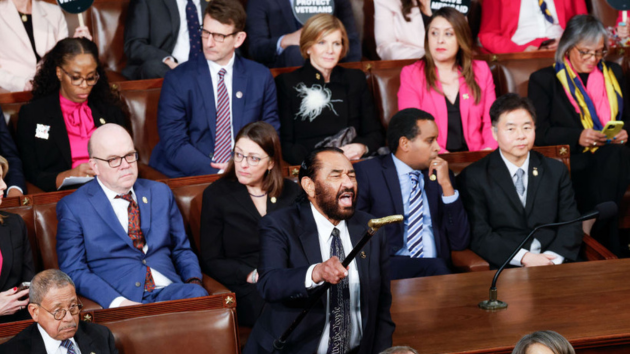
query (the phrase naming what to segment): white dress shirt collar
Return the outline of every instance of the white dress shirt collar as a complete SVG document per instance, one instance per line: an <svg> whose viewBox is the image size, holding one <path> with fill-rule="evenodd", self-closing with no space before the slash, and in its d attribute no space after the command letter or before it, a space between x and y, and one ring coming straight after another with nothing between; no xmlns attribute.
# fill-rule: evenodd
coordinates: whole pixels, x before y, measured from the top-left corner
<svg viewBox="0 0 630 354"><path fill-rule="evenodd" d="M529 151L525 161L521 167L517 166L508 160L507 159L503 154L501 150L499 149L500 154L502 159L506 165L510 174L511 177L515 177L514 176L518 170L519 169L523 169L525 173L523 177L524 179L524 183L526 189L527 186L525 180L528 174L528 170L530 155Z"/></svg>
<svg viewBox="0 0 630 354"><path fill-rule="evenodd" d="M52 338L48 334L41 326L42 325L37 324L37 327L43 339L46 351L47 354L66 354L68 350L64 347L61 347L61 341ZM75 351L79 354L81 353L77 343L74 338L70 338L74 346Z"/></svg>
<svg viewBox="0 0 630 354"><path fill-rule="evenodd" d="M225 68L227 72L231 76L236 54L234 52L232 56L232 57L228 63L224 66L222 66L215 62L210 60L207 60L208 64L209 64L210 70L212 77L218 76L218 72L223 68Z"/></svg>
<svg viewBox="0 0 630 354"><path fill-rule="evenodd" d="M100 185L104 192L107 198L111 202L116 200L116 196L121 195L117 193L106 187L100 180L97 175L96 179L99 185ZM137 198L134 190L133 187L130 190L132 193L133 200L137 202ZM129 193L129 191L127 191L125 194Z"/></svg>

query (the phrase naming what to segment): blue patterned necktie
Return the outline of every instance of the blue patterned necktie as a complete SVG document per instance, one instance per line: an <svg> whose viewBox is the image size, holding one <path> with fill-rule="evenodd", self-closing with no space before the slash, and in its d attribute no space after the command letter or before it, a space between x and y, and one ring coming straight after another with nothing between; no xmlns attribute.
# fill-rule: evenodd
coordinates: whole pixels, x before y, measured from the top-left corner
<svg viewBox="0 0 630 354"><path fill-rule="evenodd" d="M407 230L407 245L412 258L423 258L423 240L422 236L423 228L423 218L422 175L420 171L412 171L410 175L412 186L409 202L408 229Z"/></svg>
<svg viewBox="0 0 630 354"><path fill-rule="evenodd" d="M349 352L350 329L350 297L348 276L337 284L331 286L329 308L329 321L330 325L328 349L326 354L343 354ZM342 263L345 259L345 252L340 237L340 229L334 228L331 235L332 239L330 251L330 257L337 256Z"/></svg>
<svg viewBox="0 0 630 354"><path fill-rule="evenodd" d="M186 9L186 17L189 37L190 45L189 57L188 60L190 60L196 57L202 53L200 30L201 27L199 21L197 9L192 0L187 0Z"/></svg>
<svg viewBox="0 0 630 354"><path fill-rule="evenodd" d="M539 5L542 12L542 13L547 21L551 24L554 24L554 20L549 9L548 8L546 3L545 0L539 0Z"/></svg>
<svg viewBox="0 0 630 354"><path fill-rule="evenodd" d="M74 345L72 341L68 339L61 341L61 346L62 346L67 349L67 354L77 354Z"/></svg>

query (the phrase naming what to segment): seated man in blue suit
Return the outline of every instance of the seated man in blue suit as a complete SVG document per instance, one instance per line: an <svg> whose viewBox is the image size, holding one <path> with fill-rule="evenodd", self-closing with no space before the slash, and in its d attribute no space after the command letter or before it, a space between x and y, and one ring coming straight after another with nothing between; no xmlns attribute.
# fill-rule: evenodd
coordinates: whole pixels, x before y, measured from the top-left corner
<svg viewBox="0 0 630 354"><path fill-rule="evenodd" d="M250 0L247 5L247 32L250 38L249 45L249 51L252 58L258 62L262 63L271 68L302 66L305 60L300 53L299 43L303 25L294 16L292 6L296 0ZM340 19L346 29L350 44L348 53L343 62L350 62L360 61L362 56L360 42L350 0L334 0L335 6L333 15Z"/></svg>
<svg viewBox="0 0 630 354"><path fill-rule="evenodd" d="M26 184L24 175L22 171L22 162L19 156L19 153L7 126L2 110L0 108L0 156L3 156L9 162L9 171L4 178L7 185L6 196L9 197L14 197L23 195L26 191Z"/></svg>
<svg viewBox="0 0 630 354"><path fill-rule="evenodd" d="M468 219L463 204L455 187L454 177L446 161L437 156L440 148L437 142L438 130L433 117L429 113L416 109L406 109L394 114L388 125L387 139L391 153L377 158L364 161L355 165L359 190L358 209L379 217L395 214L401 214L405 216L404 224L392 224L387 226L391 263L392 279L399 279L450 273L450 251L467 249L470 239Z"/></svg>
<svg viewBox="0 0 630 354"><path fill-rule="evenodd" d="M95 301L105 308L204 296L208 293L200 284L202 275L197 257L191 249L184 227L182 217L170 189L164 184L138 178L137 155L131 138L124 128L114 124L105 124L94 132L88 144L91 167L97 177L57 203L58 228L56 245L60 268L74 280L78 293Z"/></svg>
<svg viewBox="0 0 630 354"><path fill-rule="evenodd" d="M262 65L236 55L235 50L242 45L246 37L244 30L246 15L240 1L228 0L213 0L206 7L202 30L203 55L193 58L167 73L163 83L158 110L158 129L160 141L153 150L149 165L171 178L177 177L214 174L225 168L231 156L235 136L243 126L249 123L263 120L279 130L279 124L275 83L269 70Z"/></svg>
<svg viewBox="0 0 630 354"><path fill-rule="evenodd" d="M332 285L295 330L287 339L283 353L378 353L390 347L395 326L391 319L390 311L391 301L387 241L383 230L379 230L365 246L360 254L345 269L341 263L366 233L370 215L356 210L357 183L353 166L341 150L336 148L320 148L312 151L303 161L299 174L299 183L303 191L302 199L294 205L269 214L260 221L260 252L258 289L266 303L262 313L254 327L243 353L247 354L274 353L274 340L280 337L325 281Z"/></svg>

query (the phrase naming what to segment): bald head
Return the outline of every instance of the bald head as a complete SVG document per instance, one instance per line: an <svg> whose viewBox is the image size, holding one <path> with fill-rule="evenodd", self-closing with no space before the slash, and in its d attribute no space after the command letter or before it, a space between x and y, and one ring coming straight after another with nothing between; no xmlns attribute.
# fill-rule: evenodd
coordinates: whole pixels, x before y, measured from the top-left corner
<svg viewBox="0 0 630 354"><path fill-rule="evenodd" d="M94 131L88 143L88 152L90 156L90 165L101 183L111 190L119 194L124 194L128 192L136 181L138 172L134 145L131 137L127 131L121 126L116 124L105 124ZM130 160L134 162L127 162Z"/></svg>

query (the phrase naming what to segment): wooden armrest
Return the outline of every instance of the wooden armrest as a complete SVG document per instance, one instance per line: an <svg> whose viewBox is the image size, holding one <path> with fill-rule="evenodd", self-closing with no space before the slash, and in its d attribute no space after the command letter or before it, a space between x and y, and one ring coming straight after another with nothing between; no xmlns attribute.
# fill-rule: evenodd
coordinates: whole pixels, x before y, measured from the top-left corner
<svg viewBox="0 0 630 354"><path fill-rule="evenodd" d="M458 272L469 272L484 271L489 270L489 263L469 249L461 251L452 251L451 253L452 261L454 269Z"/></svg>
<svg viewBox="0 0 630 354"><path fill-rule="evenodd" d="M581 256L589 261L598 260L604 260L615 259L619 258L602 245L588 234L584 234L583 239L583 246L581 250Z"/></svg>
<svg viewBox="0 0 630 354"><path fill-rule="evenodd" d="M27 193L28 194L36 194L45 193L43 190L31 183L27 181L26 183Z"/></svg>
<svg viewBox="0 0 630 354"><path fill-rule="evenodd" d="M233 293L223 285L217 281L210 277L205 274L203 274L203 278L202 280L203 286L207 291L209 295L216 295L220 294Z"/></svg>
<svg viewBox="0 0 630 354"><path fill-rule="evenodd" d="M154 169L148 165L140 162L138 162L138 167L139 177L146 179L157 181L158 180L163 180L168 179L168 177L160 172Z"/></svg>
<svg viewBox="0 0 630 354"><path fill-rule="evenodd" d="M91 311L100 309L104 308L92 300L82 296L78 296L80 300L83 305L82 311Z"/></svg>

